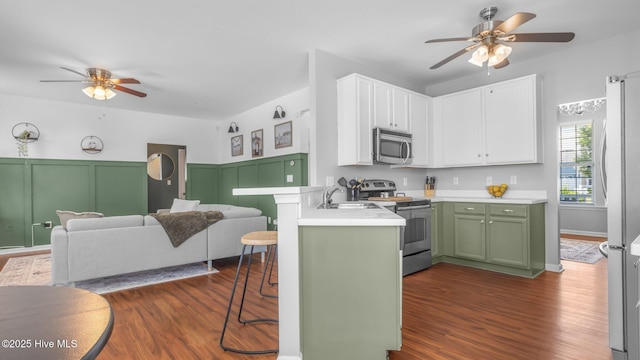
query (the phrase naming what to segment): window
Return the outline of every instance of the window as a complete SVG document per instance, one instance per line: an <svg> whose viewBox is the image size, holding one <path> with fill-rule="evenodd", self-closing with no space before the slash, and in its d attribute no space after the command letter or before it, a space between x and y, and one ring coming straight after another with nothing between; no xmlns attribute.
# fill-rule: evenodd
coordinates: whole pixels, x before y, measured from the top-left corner
<svg viewBox="0 0 640 360"><path fill-rule="evenodd" d="M560 203L567 203L593 204L593 154L592 125L591 121L587 122L575 123L560 126L560 182L561 186L560 197Z"/></svg>

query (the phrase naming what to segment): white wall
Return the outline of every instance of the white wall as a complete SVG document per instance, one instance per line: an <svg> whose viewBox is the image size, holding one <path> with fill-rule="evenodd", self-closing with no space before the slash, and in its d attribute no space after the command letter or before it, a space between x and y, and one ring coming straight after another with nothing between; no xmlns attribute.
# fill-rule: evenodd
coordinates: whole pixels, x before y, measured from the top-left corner
<svg viewBox="0 0 640 360"><path fill-rule="evenodd" d="M38 141L29 144L29 158L54 159L128 161L146 161L147 153L147 143L155 143L187 146L187 161L191 163L215 163L216 143L216 122L203 120L109 108L108 104L82 105L8 95L0 95L0 157L18 157L17 145L12 133L13 126L18 123L28 122L37 126L41 134ZM87 154L81 150L81 140L88 135L99 136L104 141L104 150L98 154Z"/></svg>
<svg viewBox="0 0 640 360"><path fill-rule="evenodd" d="M296 153L306 153L308 149L308 111L303 111L309 109L309 88L305 88L278 98L220 122L217 149L217 163L227 163L251 160L251 131L263 129L264 143L264 157L270 157ZM292 146L276 149L274 138L274 126L292 120ZM231 138L239 135L243 135L243 156L231 156ZM273 119L274 113L278 104L285 110L285 117L280 119ZM239 128L238 133L227 133L231 122L235 122Z"/></svg>
<svg viewBox="0 0 640 360"><path fill-rule="evenodd" d="M543 76L544 163L532 165L502 166L456 169L429 169L429 175L435 175L440 179L439 188L464 190L477 189L484 185L485 177L491 175L496 182L514 175L518 176L518 184L512 186L513 189L526 190L547 190L549 201L546 207L546 264L560 264L558 235L559 231L558 190L558 151L557 140L558 120L557 105L580 100L604 97L606 75L621 74L640 70L640 50L629 44L636 44L640 31L635 31L631 33L571 49L563 50L562 44L546 44L558 47L558 52L547 56L530 60L516 59L517 49L514 45L511 65L504 69L492 71L491 76L487 76L486 69L479 69L477 75L425 87L427 95L436 96L535 73ZM456 186L451 182L452 176L460 176L460 184Z"/></svg>
<svg viewBox="0 0 640 360"><path fill-rule="evenodd" d="M390 169L389 165L357 166L337 166L337 92L337 85L336 80L352 73L357 73L398 86L422 93L424 93L422 84L398 77L365 64L344 58L319 50L315 50L310 53L310 77L311 127L315 129L315 139L312 135L309 157L309 179L310 185L326 186L326 177L333 177L336 182L340 177L344 177L348 180L356 178L379 179L386 179L395 181L399 190L414 190L423 189L426 174L424 169ZM334 199L340 199L344 194L335 194ZM407 186L403 185L403 178L407 178Z"/></svg>

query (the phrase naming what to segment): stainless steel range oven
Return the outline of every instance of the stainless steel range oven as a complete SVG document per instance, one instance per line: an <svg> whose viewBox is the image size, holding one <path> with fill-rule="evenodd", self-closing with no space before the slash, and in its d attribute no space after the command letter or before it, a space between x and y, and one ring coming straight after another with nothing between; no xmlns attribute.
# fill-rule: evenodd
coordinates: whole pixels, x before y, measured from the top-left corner
<svg viewBox="0 0 640 360"><path fill-rule="evenodd" d="M394 182L387 180L365 180L363 184L356 200L367 200L372 197L395 202L395 206L384 206L406 219L406 225L401 235L401 248L403 251L403 275L407 275L428 268L432 265L431 244L431 203L430 199L412 200L407 201L400 197L394 196L396 189Z"/></svg>
<svg viewBox="0 0 640 360"><path fill-rule="evenodd" d="M403 275L407 275L422 270L429 268L432 264L431 247L431 205L430 200L415 200L409 201L396 202L396 213L406 219L406 225L404 230L403 243Z"/></svg>

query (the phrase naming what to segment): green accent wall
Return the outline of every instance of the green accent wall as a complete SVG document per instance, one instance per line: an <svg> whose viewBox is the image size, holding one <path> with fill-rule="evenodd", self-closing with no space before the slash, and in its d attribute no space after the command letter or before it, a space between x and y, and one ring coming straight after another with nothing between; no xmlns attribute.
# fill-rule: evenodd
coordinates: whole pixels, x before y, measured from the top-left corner
<svg viewBox="0 0 640 360"><path fill-rule="evenodd" d="M32 224L50 221L55 225L60 225L55 210L68 210L77 212L90 211L100 212L108 216L139 214L148 214L148 191L146 162L28 159L0 158L0 249L10 247L32 247ZM307 186L307 154L294 154L221 165L197 164L187 164L187 198L200 200L203 204L220 203L260 208L264 215L273 219L277 219L277 209L273 196L232 196L232 189L240 187ZM36 224L33 228L33 245L50 245L50 230ZM293 182L286 182L287 175L293 176ZM273 229L274 225L270 223L268 228Z"/></svg>
<svg viewBox="0 0 640 360"><path fill-rule="evenodd" d="M105 161L63 160L26 159L0 158L0 248L9 247L32 246L32 225L49 221L55 226L60 224L55 210L68 210L77 212L88 211L95 211L103 213L108 216L147 213L146 163ZM38 225L33 225L33 245L50 244L50 230Z"/></svg>
<svg viewBox="0 0 640 360"><path fill-rule="evenodd" d="M299 153L295 154L267 158L263 158L240 162L220 165L220 174L219 195L220 203L259 208L271 221L268 225L268 229L272 231L276 227L272 221L277 218L277 207L272 195L256 196L233 196L231 191L235 188L269 187L308 186L308 154ZM292 182L287 182L287 176L291 176Z"/></svg>

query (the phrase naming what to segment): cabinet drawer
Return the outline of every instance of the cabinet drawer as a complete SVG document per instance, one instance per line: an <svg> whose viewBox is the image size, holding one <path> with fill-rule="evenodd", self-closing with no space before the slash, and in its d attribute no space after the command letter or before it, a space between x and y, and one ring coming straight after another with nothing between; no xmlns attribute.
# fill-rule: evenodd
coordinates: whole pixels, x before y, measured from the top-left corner
<svg viewBox="0 0 640 360"><path fill-rule="evenodd" d="M528 207L525 205L515 205L511 204L497 205L492 204L488 206L490 215L495 216L509 216L522 217L526 217L528 212L527 211Z"/></svg>
<svg viewBox="0 0 640 360"><path fill-rule="evenodd" d="M478 214L482 215L485 214L485 204L477 203L455 203L454 206L454 212L460 214Z"/></svg>

